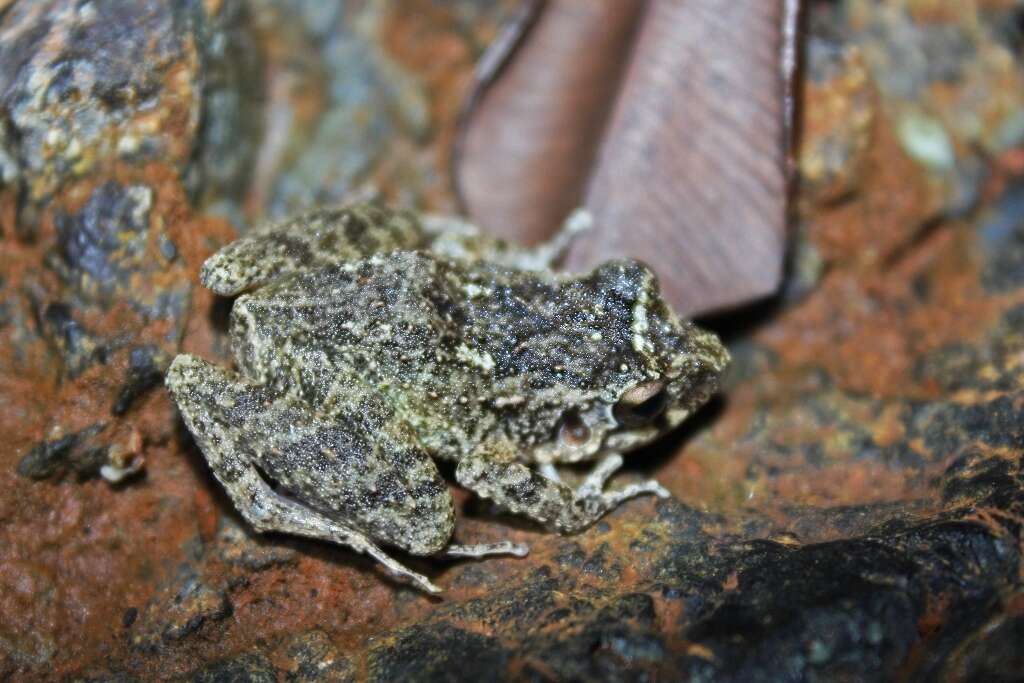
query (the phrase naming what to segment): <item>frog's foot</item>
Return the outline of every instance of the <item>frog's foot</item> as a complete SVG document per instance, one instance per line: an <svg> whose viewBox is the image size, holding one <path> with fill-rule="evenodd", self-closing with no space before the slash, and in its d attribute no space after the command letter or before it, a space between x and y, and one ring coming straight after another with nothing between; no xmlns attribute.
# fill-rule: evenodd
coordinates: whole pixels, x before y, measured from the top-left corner
<svg viewBox="0 0 1024 683"><path fill-rule="evenodd" d="M575 491L560 481L553 480L522 464L497 462L483 458L468 458L459 463L456 474L459 483L485 498L514 513L525 515L562 533L574 533L587 528L608 512L630 498L650 494L663 498L669 497L669 492L657 482L652 480L629 485L623 489L605 492L603 488L608 479L622 464L622 456L614 452L600 462Z"/></svg>
<svg viewBox="0 0 1024 683"><path fill-rule="evenodd" d="M481 558L496 555L510 555L518 557L525 557L529 551L527 546L506 541L496 543L468 545L450 544L443 552L443 556L459 558Z"/></svg>

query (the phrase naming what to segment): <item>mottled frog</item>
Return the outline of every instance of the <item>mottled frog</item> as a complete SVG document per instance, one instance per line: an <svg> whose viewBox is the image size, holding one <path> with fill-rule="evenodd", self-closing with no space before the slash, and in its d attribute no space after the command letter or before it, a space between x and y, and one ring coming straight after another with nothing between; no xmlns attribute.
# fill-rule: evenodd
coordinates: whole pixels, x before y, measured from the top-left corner
<svg viewBox="0 0 1024 683"><path fill-rule="evenodd" d="M201 281L220 295L237 296L231 312L231 341L237 372L218 367L190 354L176 357L165 382L212 470L244 517L258 530L285 532L328 540L370 555L396 574L433 593L439 588L386 554L379 543L417 555L481 556L499 553L524 554L526 548L510 543L467 546L452 544L455 506L433 459L453 460L457 483L505 508L566 534L582 530L623 501L640 494L669 495L655 480L606 491L605 482L622 465L621 453L651 441L680 423L713 394L729 356L715 336L677 318L660 296L654 274L641 263L627 259L608 262L583 275L555 274L550 265L588 218L578 212L552 241L529 250L487 237L466 223L359 204L339 209L321 209L251 233L217 252L202 266ZM595 460L593 470L575 490L560 480L557 465Z"/></svg>

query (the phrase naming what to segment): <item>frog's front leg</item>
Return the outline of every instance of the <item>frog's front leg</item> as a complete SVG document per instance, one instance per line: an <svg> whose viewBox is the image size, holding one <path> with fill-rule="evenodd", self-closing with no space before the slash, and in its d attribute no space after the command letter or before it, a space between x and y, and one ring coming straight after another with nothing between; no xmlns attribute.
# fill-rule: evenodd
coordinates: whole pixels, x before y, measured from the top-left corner
<svg viewBox="0 0 1024 683"><path fill-rule="evenodd" d="M525 515L562 533L575 533L586 528L626 500L641 495L652 494L662 498L669 498L669 492L654 480L629 485L623 489L605 492L603 488L608 479L622 464L622 456L611 452L596 466L576 490L520 463L496 461L479 456L463 459L457 467L456 476L459 483L482 497L490 499L511 512Z"/></svg>

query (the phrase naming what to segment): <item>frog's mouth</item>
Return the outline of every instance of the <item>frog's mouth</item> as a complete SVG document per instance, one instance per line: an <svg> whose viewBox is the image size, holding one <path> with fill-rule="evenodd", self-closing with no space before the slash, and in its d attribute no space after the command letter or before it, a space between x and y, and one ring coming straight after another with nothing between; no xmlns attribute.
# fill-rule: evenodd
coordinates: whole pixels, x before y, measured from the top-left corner
<svg viewBox="0 0 1024 683"><path fill-rule="evenodd" d="M600 446L595 450L599 453L629 451L651 443L677 427L710 398L716 386L716 382L711 380L694 383L678 383L672 379L664 378L640 383L622 393L617 403L610 407L611 424L616 425L604 433Z"/></svg>
<svg viewBox="0 0 1024 683"><path fill-rule="evenodd" d="M675 406L667 409L651 422L642 426L624 427L617 431L612 431L605 436L602 452L623 452L635 449L651 443L676 427L688 417L692 411L682 406Z"/></svg>
<svg viewBox="0 0 1024 683"><path fill-rule="evenodd" d="M632 450L655 440L678 425L692 412L688 406L677 403L671 389L663 381L649 381L634 386L623 393L615 404L597 402L581 410L570 410L562 416L554 440L534 452L534 458L540 462L567 464L593 460L606 453Z"/></svg>

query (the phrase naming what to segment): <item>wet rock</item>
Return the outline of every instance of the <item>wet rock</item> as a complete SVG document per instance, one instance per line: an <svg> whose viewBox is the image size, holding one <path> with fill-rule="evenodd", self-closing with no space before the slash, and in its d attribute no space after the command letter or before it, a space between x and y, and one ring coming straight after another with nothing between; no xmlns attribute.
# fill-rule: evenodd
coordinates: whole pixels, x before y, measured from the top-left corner
<svg viewBox="0 0 1024 683"><path fill-rule="evenodd" d="M75 292L96 302L108 303L115 291L128 287L131 276L142 268L148 239L153 193L149 187L139 185L126 187L108 181L94 191L81 211L73 215L61 213L56 216L57 242L67 283Z"/></svg>
<svg viewBox="0 0 1024 683"><path fill-rule="evenodd" d="M230 517L221 517L219 532L217 536L218 550L221 559L227 563L240 566L252 571L258 571L275 565L287 563L295 559L296 553L294 549L281 544L280 540L261 537L249 529L241 526Z"/></svg>
<svg viewBox="0 0 1024 683"><path fill-rule="evenodd" d="M80 431L62 436L57 436L40 442L21 458L17 466L17 472L20 476L35 479L57 478L69 472L74 472L81 479L98 475L101 468L108 460L108 446L99 438L107 424L97 423Z"/></svg>
<svg viewBox="0 0 1024 683"><path fill-rule="evenodd" d="M258 142L264 132L260 107L266 96L263 75L263 59L255 39L249 2L241 0L223 0L215 4L192 5L190 9L191 26L201 51L202 66L199 72L202 84L200 122L192 158L184 174L185 182L195 205L206 207L215 202L229 202L233 207L242 205L249 187L258 153Z"/></svg>
<svg viewBox="0 0 1024 683"><path fill-rule="evenodd" d="M285 650L284 677L286 681L297 683L344 683L357 680L352 662L346 657L342 656L332 642L328 634L318 629L297 635Z"/></svg>
<svg viewBox="0 0 1024 683"><path fill-rule="evenodd" d="M19 561L15 558L5 558L4 570L0 576L1 600L5 614L13 615L0 623L0 675L13 680L20 671L41 671L47 669L59 653L59 643L45 631L45 620L56 615L56 607L51 599L38 604L36 595L54 595L58 587L49 568L36 562Z"/></svg>
<svg viewBox="0 0 1024 683"><path fill-rule="evenodd" d="M585 553L582 547L577 543L569 542L564 544L555 558L561 568L566 569L572 568L579 569L585 561Z"/></svg>
<svg viewBox="0 0 1024 683"><path fill-rule="evenodd" d="M315 44L318 55L305 72L300 70L292 76L297 79L325 79L323 109L311 131L293 128L287 132L304 148L294 162L281 168L272 189L269 206L271 215L282 216L313 205L339 203L366 184L373 169L391 152L400 138L424 139L431 134L430 107L422 84L378 46L376 39L384 18L380 12L369 7L355 11L358 16L347 16L336 9L314 8L307 2L263 3L262 20L287 27L281 33L288 40ZM379 114L371 117L364 116L368 106Z"/></svg>
<svg viewBox="0 0 1024 683"><path fill-rule="evenodd" d="M806 87L813 90L815 99L830 103L830 108L816 108L808 112L803 124L807 129L801 140L800 167L801 180L807 185L806 197L819 201L833 200L858 189L855 185L862 179L860 171L871 148L873 126L877 121L879 104L862 60L858 54L845 51L842 45L824 34L825 28L820 28L809 35L806 49L809 78ZM837 107L842 113L828 110Z"/></svg>
<svg viewBox="0 0 1024 683"><path fill-rule="evenodd" d="M108 673L90 674L82 676L77 676L67 679L68 683L136 683L139 679L127 673L120 672L116 673Z"/></svg>
<svg viewBox="0 0 1024 683"><path fill-rule="evenodd" d="M235 657L215 662L201 667L195 671L177 680L190 683L274 683L278 680L275 670L263 654L257 653L246 653Z"/></svg>
<svg viewBox="0 0 1024 683"><path fill-rule="evenodd" d="M613 580L622 574L622 564L620 560L614 556L609 544L603 543L599 545L582 566L582 570L584 573L603 577L607 580Z"/></svg>
<svg viewBox="0 0 1024 683"><path fill-rule="evenodd" d="M534 570L522 581L511 586L489 591L486 595L453 607L447 615L455 621L466 620L480 621L491 629L506 628L524 631L542 622L545 615L557 609L559 596L558 588L562 585L555 572L545 565Z"/></svg>
<svg viewBox="0 0 1024 683"><path fill-rule="evenodd" d="M163 638L171 640L178 640L198 630L206 621L222 619L230 615L232 610L231 604L223 593L193 580L186 583L175 597L163 631Z"/></svg>
<svg viewBox="0 0 1024 683"><path fill-rule="evenodd" d="M767 545L750 548L739 557L740 567L734 587L726 590L711 610L688 629L685 635L713 652L713 663L691 656L680 663L693 674L714 672L720 680L770 680L792 676L794 680L842 675L869 678L901 660L916 636L914 617L920 606L907 588L914 565L880 544L866 541L848 541L796 549Z"/></svg>
<svg viewBox="0 0 1024 683"><path fill-rule="evenodd" d="M50 262L82 306L97 305L108 307L119 301L127 302L147 319L168 318L180 325L187 312L188 296L191 288L188 283L161 284L156 281L157 276L171 267L176 259L177 249L165 233L150 230L153 189L139 185L123 186L111 181L100 185L90 196L84 207L75 214L58 213L56 220L60 258Z"/></svg>
<svg viewBox="0 0 1024 683"><path fill-rule="evenodd" d="M1024 664L1024 656L1018 647L1024 637L1024 617L1012 610L1019 609L1020 595L1013 598L1018 604L1012 607L1009 615L998 615L964 639L967 645L936 669L936 680L970 680L1008 683L1017 679Z"/></svg>
<svg viewBox="0 0 1024 683"><path fill-rule="evenodd" d="M975 440L997 447L1024 447L1024 412L1011 397L1003 396L990 401L965 405L949 404L933 406L931 410L921 410L917 426L920 430L926 446L939 453L955 453L958 445Z"/></svg>
<svg viewBox="0 0 1024 683"><path fill-rule="evenodd" d="M42 327L63 363L63 369L66 377L73 379L97 363L104 363L112 350L110 342L87 330L82 323L74 318L74 309L68 304L61 302L50 302L41 312Z"/></svg>
<svg viewBox="0 0 1024 683"><path fill-rule="evenodd" d="M722 399L677 434L632 458L621 478L656 476L674 493L672 500L633 500L589 531L564 539L459 500L459 541L512 539L530 545L529 557L457 563L401 557L446 589L439 601L389 582L374 564L343 548L296 538L254 536L236 517L156 382L165 361L180 346L211 359L227 354L223 329L229 304L190 284L204 256L232 237L223 221L196 218L195 206L216 206L238 220L340 195L356 185L381 185L385 195L445 206L443 161L461 84L498 16L517 3L415 1L400 13L381 4L292 1L140 3L0 2L0 234L0 430L10 442L0 466L0 678L244 680L462 679L613 680L1012 680L1020 668L1022 518L1024 514L1024 289L1019 114L1019 10L1004 3L814 2L797 238L808 261L792 295L712 323L726 331L739 362ZM914 156L898 126L907 111L939 123L956 159L953 172ZM75 480L131 455L146 458L147 476L131 486L34 482L30 478ZM253 107L239 81L262 59L267 107ZM102 22L80 38L70 34L85 21ZM238 201L249 171L256 189ZM954 223L942 217L980 203ZM125 44L105 41L117 25Z"/></svg>
<svg viewBox="0 0 1024 683"><path fill-rule="evenodd" d="M1012 460L993 456L981 448L972 445L955 458L946 469L942 477L942 495L945 502L952 504L987 506L992 506L998 509L1012 509L1016 493L1012 485L1015 474L1015 466Z"/></svg>
<svg viewBox="0 0 1024 683"><path fill-rule="evenodd" d="M987 213L978 233L980 246L988 257L983 282L988 289L995 292L1011 291L1024 285L1024 212L1024 185L1012 187Z"/></svg>
<svg viewBox="0 0 1024 683"><path fill-rule="evenodd" d="M645 680L656 678L658 670L664 667L666 648L663 638L654 626L655 611L652 599L646 594L628 594L614 597L600 608L575 606L549 622L551 626L558 624L557 629L535 634L516 646L516 652L528 653L524 669L536 675L548 672L559 680L619 680L624 677Z"/></svg>
<svg viewBox="0 0 1024 683"><path fill-rule="evenodd" d="M0 166L3 170L0 201L4 206L5 268L18 282L3 299L9 321L3 332L14 348L12 369L43 384L55 375L67 395L46 405L55 414L42 431L69 430L65 425L85 423L74 411L91 412L75 393L106 403L115 418L158 382L159 362L146 364L133 349L150 348L154 359L175 351L189 313L191 284L177 229L191 216L179 183L197 183L215 194L241 196L256 143L246 122L259 119L241 84L254 80L242 3L79 2L47 0L5 5L0 20L0 96ZM134 428L115 419L109 434L124 441ZM122 478L126 470L114 462L111 477Z"/></svg>
<svg viewBox="0 0 1024 683"><path fill-rule="evenodd" d="M1024 102L1018 94L1006 91L1006 83L1022 83L1012 47L1000 37L1017 34L1013 13L974 5L956 11L938 6L922 7L920 3L899 2L866 11L852 2L818 4L813 10L819 40L858 49L904 149L937 182L945 184L945 211L959 214L977 204L979 188L987 175L983 154L997 154L1020 144L1024 130L1021 125ZM944 95L946 85L970 82L976 90L969 97L962 91L948 99ZM853 21L843 22L832 13L846 12ZM986 126L975 125L979 117L993 116ZM837 26L843 34L834 35Z"/></svg>
<svg viewBox="0 0 1024 683"><path fill-rule="evenodd" d="M15 3L3 14L0 32L9 37L0 50L0 106L6 126L2 137L5 163L1 164L5 184L17 183L24 208L20 227L23 235L35 230L34 215L69 183L84 178L116 161L139 165L156 160L172 164L183 176L191 172L225 190L250 171L245 151L253 148L241 139L217 134L225 128L245 133L251 112L227 103L247 73L236 56L237 31L224 25L239 15L238 2L222 3L219 16L209 17L198 3L170 4L158 2L119 3L106 0L84 3L67 0L49 0L31 3ZM194 148L201 139L205 143L203 156L222 153L235 163L217 165L218 175L207 170L209 163L194 164ZM228 60L234 65L217 69Z"/></svg>
<svg viewBox="0 0 1024 683"><path fill-rule="evenodd" d="M162 385L164 373L170 361L168 356L152 345L146 345L131 350L129 369L115 400L111 408L111 413L116 416L124 415L136 400L156 387Z"/></svg>
<svg viewBox="0 0 1024 683"><path fill-rule="evenodd" d="M416 625L395 633L391 643L371 649L367 656L370 679L376 681L413 680L456 681L461 680L509 680L506 670L510 655L495 638L445 624Z"/></svg>
<svg viewBox="0 0 1024 683"><path fill-rule="evenodd" d="M147 605L139 619L138 625L132 630L131 641L134 647L151 651L187 637L201 629L205 624L223 619L231 615L234 608L226 593L203 582L201 578L195 575L191 567L185 566L179 570L173 583L166 586L156 598Z"/></svg>

